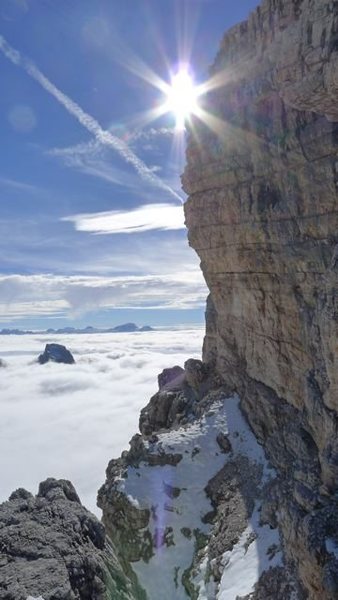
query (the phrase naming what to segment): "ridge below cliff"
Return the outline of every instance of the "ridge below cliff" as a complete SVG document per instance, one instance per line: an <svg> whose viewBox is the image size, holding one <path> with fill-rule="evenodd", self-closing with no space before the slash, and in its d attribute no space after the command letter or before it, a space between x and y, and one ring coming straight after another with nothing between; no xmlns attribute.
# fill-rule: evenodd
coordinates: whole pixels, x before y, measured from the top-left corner
<svg viewBox="0 0 338 600"><path fill-rule="evenodd" d="M298 585L293 573L285 567L284 553L274 514L274 503L270 494L277 475L267 461L263 450L250 430L239 408L239 397L229 394L208 372L200 361L188 360L183 373L172 370L175 379L162 387L141 413L140 428L143 434L134 436L130 444L130 450L108 465L106 482L99 492L98 503L103 511L103 523L115 546L119 549L121 562L130 564L149 600L157 600L160 592L163 598L182 600L192 598L196 600L248 598L264 599L301 598L297 593Z"/></svg>

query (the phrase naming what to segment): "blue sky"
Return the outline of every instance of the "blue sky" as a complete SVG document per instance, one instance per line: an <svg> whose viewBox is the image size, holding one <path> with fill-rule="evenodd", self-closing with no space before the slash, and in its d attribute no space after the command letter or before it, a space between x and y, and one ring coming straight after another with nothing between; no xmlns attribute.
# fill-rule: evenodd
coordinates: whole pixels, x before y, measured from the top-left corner
<svg viewBox="0 0 338 600"><path fill-rule="evenodd" d="M175 132L175 118L170 112L153 121L146 115L165 101L163 92L146 80L151 71L167 83L181 62L188 63L197 83L204 81L225 30L246 17L257 4L257 0L94 0L0 0L0 132L2 143L0 173L0 327L16 326L38 328L76 324L111 325L128 320L155 325L202 321L206 291L194 252L188 247L181 208L184 195L179 184L184 164L184 134Z"/></svg>

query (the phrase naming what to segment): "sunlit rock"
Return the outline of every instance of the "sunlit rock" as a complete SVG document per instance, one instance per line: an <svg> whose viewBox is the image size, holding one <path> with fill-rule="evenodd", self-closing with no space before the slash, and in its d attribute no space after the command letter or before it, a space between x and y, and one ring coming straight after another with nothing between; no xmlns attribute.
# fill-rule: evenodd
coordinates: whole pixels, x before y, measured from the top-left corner
<svg viewBox="0 0 338 600"><path fill-rule="evenodd" d="M330 0L263 0L247 21L233 28L225 35L211 72L212 87L204 104L206 118L193 123L189 136L183 186L189 197L184 207L190 244L197 251L210 293L206 315L207 322L203 360L214 369L228 386L241 394L242 407L257 438L264 447L278 474L273 500L276 518L283 537L288 565L297 572L305 595L312 600L331 600L337 596L338 562L334 553L328 551L325 541L330 536L337 518L338 440L338 323L337 312L338 284L338 161L338 85L337 3ZM272 598L284 598L282 584L277 591L275 582ZM260 597L267 598L265 580Z"/></svg>

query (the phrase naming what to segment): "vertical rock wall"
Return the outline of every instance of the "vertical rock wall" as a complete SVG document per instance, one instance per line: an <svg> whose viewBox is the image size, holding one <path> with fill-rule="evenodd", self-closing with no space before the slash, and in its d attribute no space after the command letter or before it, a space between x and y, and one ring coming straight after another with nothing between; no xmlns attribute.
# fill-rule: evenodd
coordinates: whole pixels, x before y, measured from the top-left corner
<svg viewBox="0 0 338 600"><path fill-rule="evenodd" d="M310 599L338 598L338 420L338 284L338 2L331 0L265 0L248 20L226 34L211 72L211 88L202 107L205 120L196 119L190 131L183 185L189 196L185 209L190 243L200 256L202 269L210 291L207 309L207 326L203 360L213 364L223 379L241 394L242 406L257 437L264 445L279 475L278 483L271 493L271 502L280 526L289 559L296 567L305 590Z"/></svg>

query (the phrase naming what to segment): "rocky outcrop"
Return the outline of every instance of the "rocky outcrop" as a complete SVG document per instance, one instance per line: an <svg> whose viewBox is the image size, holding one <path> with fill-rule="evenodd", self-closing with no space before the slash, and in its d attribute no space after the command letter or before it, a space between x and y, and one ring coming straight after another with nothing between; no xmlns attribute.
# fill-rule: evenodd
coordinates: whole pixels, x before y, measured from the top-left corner
<svg viewBox="0 0 338 600"><path fill-rule="evenodd" d="M39 364L44 364L50 361L52 362L68 364L74 364L75 362L74 358L69 350L65 346L54 343L46 344L45 349L43 353L39 355L38 360Z"/></svg>
<svg viewBox="0 0 338 600"><path fill-rule="evenodd" d="M164 369L158 376L158 383L159 391L165 387L171 386L176 384L182 381L185 375L184 369L177 365L175 367L169 368Z"/></svg>
<svg viewBox="0 0 338 600"><path fill-rule="evenodd" d="M282 600L294 598L304 600L292 566L286 567L275 515L275 501L271 491L276 485L276 474L268 465L263 452L240 412L238 397L226 394L226 386L220 387L216 377L211 378L209 370L201 361L189 359L185 365L185 375L168 391L162 389L151 400L146 408L147 424L152 426L132 438L129 451L122 454L121 458L110 462L106 472L106 481L98 493L98 505L103 511L103 522L115 546L119 551L119 560L135 572L146 593L147 600L158 600L160 589L162 598L181 600L186 598L230 600L253 597L257 600ZM174 398L166 417L161 418L164 400L170 392ZM189 399L184 406L184 418L179 400L182 396ZM247 571L245 579L238 574L241 570ZM177 367L164 372L175 374Z"/></svg>
<svg viewBox="0 0 338 600"><path fill-rule="evenodd" d="M289 564L296 569L305 592L311 600L336 598L338 594L337 528L338 506L338 380L337 357L338 312L337 307L338 273L338 5L334 0L264 0L247 21L226 34L211 72L210 89L203 106L204 122L196 119L190 131L183 185L189 196L185 209L190 243L197 252L210 293L207 308L207 326L203 358L241 396L243 409L257 438L264 446L278 473L277 482L271 492L275 509L275 517L283 536Z"/></svg>
<svg viewBox="0 0 338 600"><path fill-rule="evenodd" d="M43 597L44 600L102 600L133 600L144 597L137 585L128 579L117 560L110 542L106 537L103 525L88 511L82 506L75 490L71 483L65 480L48 479L41 483L36 497L22 488L12 493L9 501L0 505L0 600L25 600L30 596L34 598Z"/></svg>
<svg viewBox="0 0 338 600"><path fill-rule="evenodd" d="M220 384L220 380L213 370L200 360L196 359L188 359L184 365L184 369L178 366L165 369L158 376L159 391L151 398L148 404L140 411L139 428L142 434L149 436L164 429L169 429L186 424L197 416L201 415L206 408L205 403L200 401L206 396L208 391Z"/></svg>

